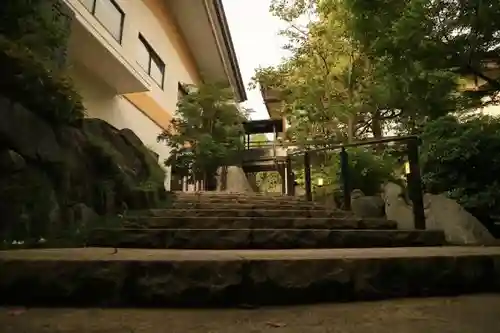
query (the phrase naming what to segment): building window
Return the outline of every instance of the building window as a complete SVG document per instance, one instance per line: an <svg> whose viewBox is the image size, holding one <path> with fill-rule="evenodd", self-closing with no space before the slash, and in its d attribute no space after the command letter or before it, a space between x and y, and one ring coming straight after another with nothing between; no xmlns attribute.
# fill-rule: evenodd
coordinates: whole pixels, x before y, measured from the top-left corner
<svg viewBox="0 0 500 333"><path fill-rule="evenodd" d="M123 32L123 28L125 15L124 13L114 0L79 0L89 11L110 33L119 43L121 43Z"/></svg>
<svg viewBox="0 0 500 333"><path fill-rule="evenodd" d="M141 34L139 34L140 46L138 53L138 62L141 66L158 85L163 89L164 84L165 70L165 64L151 46Z"/></svg>

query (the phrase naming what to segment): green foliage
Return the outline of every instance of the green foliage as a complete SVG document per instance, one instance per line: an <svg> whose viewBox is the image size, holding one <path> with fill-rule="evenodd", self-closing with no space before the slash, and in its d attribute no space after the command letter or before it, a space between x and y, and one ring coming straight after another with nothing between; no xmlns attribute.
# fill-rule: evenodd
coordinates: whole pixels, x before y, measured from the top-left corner
<svg viewBox="0 0 500 333"><path fill-rule="evenodd" d="M13 101L18 102L28 109L55 125L60 124L74 124L84 117L84 108L79 94L75 92L70 79L61 74L47 68L44 62L40 61L34 52L25 47L0 36L0 75L0 93Z"/></svg>
<svg viewBox="0 0 500 333"><path fill-rule="evenodd" d="M257 69L254 79L254 85L259 84L277 94L283 101L283 110L291 126L288 133L291 138L300 142L310 139L329 141L351 141L371 136L378 138L392 128L406 133L419 131L423 122L454 112L468 109L479 101L459 92L459 73L442 67L442 53L426 44L426 28L432 25L424 18L422 26L418 21L421 17L417 4L425 1L415 0L413 5L406 6L402 1L367 1L346 0L304 0L300 1L274 0L271 6L271 12L286 23L288 27L281 33L289 40L285 48L290 51L290 56L277 66ZM400 16L411 17L411 24L397 21ZM376 26L384 28L387 33L380 33ZM416 42L406 49L408 40ZM396 38L399 44L390 39L386 35ZM402 29L397 35L392 31ZM420 54L422 59L412 56ZM375 7L381 12L373 12ZM417 34L416 38L407 38ZM385 6L378 6L383 2Z"/></svg>
<svg viewBox="0 0 500 333"><path fill-rule="evenodd" d="M230 163L243 148L242 136L244 132L242 123L245 119L245 115L240 112L236 106L232 90L221 84L204 84L197 87L188 87L189 93L180 98L177 105L177 111L169 129L158 136L158 140L164 141L171 150L171 156L164 163L173 167L174 172L200 180L204 176L213 176L218 167Z"/></svg>
<svg viewBox="0 0 500 333"><path fill-rule="evenodd" d="M486 66L500 65L500 21L494 18L500 16L500 5L498 1L484 0L463 1L453 0L440 1L426 0L410 0L406 1L390 0L367 1L361 0L345 0L353 19L351 27L355 36L365 47L372 57L385 57L387 66L397 76L408 71L423 69L431 75L427 80L439 83L437 93L442 93L444 88L448 85L458 84L458 75L469 75L469 83L473 82L474 77L478 79L483 88L476 92L462 92L454 96L459 108L469 108L481 103L480 98L486 95L492 96L500 90L500 79L491 76L485 70ZM427 89L433 101L432 91Z"/></svg>
<svg viewBox="0 0 500 333"><path fill-rule="evenodd" d="M380 192L380 186L387 181L395 181L396 178L395 171L398 167L398 161L389 154L381 154L368 149L358 148L351 148L347 150L349 158L349 173L352 189L360 189L367 195L373 195ZM313 166L311 172L312 184L314 191L318 190L318 179L322 177L323 181L322 189L318 192L327 193L332 193L342 188L341 170L340 153L337 151L333 153L324 153L312 155L312 162ZM301 186L305 184L303 169L296 171L297 181Z"/></svg>
<svg viewBox="0 0 500 333"><path fill-rule="evenodd" d="M500 120L496 118L480 116L460 121L454 117L448 116L427 124L423 133L422 158L423 181L428 192L435 193L445 193L450 197L457 200L468 210L483 220L487 220L488 216L500 213L500 183L495 177L500 171Z"/></svg>
<svg viewBox="0 0 500 333"><path fill-rule="evenodd" d="M265 193L281 192L281 187L282 181L279 173L275 171L276 172L261 172L257 173L256 178L256 184L260 192Z"/></svg>
<svg viewBox="0 0 500 333"><path fill-rule="evenodd" d="M70 26L71 18L65 4L60 0L4 0L0 2L0 34L19 45L26 47L33 51L42 62L49 67L58 68L64 62L67 40L70 33Z"/></svg>
<svg viewBox="0 0 500 333"><path fill-rule="evenodd" d="M500 21L494 18L500 16L500 3L496 1L372 0L273 0L269 10L288 26L282 33L289 40L285 47L291 55L276 66L257 69L253 84L271 91L282 100L282 107L290 125L289 137L300 144L309 139L328 141L352 141L372 136L376 138L383 137L390 129L397 133L420 133L426 123L451 113L461 115L488 103L498 102L496 95L500 89L500 79L486 70L487 66L500 66ZM483 205L481 201L494 197L495 185L489 185L479 192L474 181L458 160L475 153L475 140L485 143L487 139L484 133L482 138L469 137L457 146L445 145L440 153L450 158L449 170L435 160L428 174L427 185L431 188L446 191L453 189L455 197L465 198L468 207ZM378 184L393 177L393 172L398 166L394 158L375 157L366 151L350 151L353 187L359 187L369 194L378 189ZM338 188L339 163L336 156L322 156L313 160L313 183L321 176L327 186ZM437 136L432 126L425 129L427 136L438 142L441 134L451 142L453 130L449 128ZM477 91L465 90L466 84L472 84L475 77L482 88ZM481 174L492 174L487 171L485 162ZM463 177L471 181L470 186L463 183ZM384 149L377 148L377 157ZM480 99L488 95L491 100Z"/></svg>
<svg viewBox="0 0 500 333"><path fill-rule="evenodd" d="M380 155L372 151L359 148L357 149L348 149L349 159L351 185L353 189L360 189L367 195L373 195L380 192L381 185L388 181L395 181L395 170L398 166L398 165L395 159L388 155Z"/></svg>

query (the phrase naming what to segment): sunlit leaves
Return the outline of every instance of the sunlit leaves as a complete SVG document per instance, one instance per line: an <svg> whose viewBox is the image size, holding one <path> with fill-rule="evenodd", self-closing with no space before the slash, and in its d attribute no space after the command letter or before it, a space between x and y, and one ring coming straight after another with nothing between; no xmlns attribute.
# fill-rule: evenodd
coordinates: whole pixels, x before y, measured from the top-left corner
<svg viewBox="0 0 500 333"><path fill-rule="evenodd" d="M170 158L164 163L173 167L177 173L192 176L199 174L214 172L218 166L223 165L234 157L242 147L242 139L243 131L242 122L245 118L235 105L232 90L220 84L205 84L189 88L190 93L179 99L175 116L171 123L171 128L159 135L158 139L165 142L168 147L172 149Z"/></svg>

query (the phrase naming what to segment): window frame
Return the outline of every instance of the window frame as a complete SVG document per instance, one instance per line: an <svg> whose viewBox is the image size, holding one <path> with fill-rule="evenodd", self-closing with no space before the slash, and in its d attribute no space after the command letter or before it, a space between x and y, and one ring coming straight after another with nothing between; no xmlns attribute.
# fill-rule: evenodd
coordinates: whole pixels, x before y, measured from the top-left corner
<svg viewBox="0 0 500 333"><path fill-rule="evenodd" d="M102 25L119 44L122 44L124 28L125 17L126 17L125 13L118 4L115 0L104 0L110 2L120 14L121 16L119 31L119 38L117 39L105 24L98 19L95 13L96 13L97 1L99 0L91 0L92 2L92 6L91 10L88 9L86 5L82 2L81 1L82 4L98 22Z"/></svg>
<svg viewBox="0 0 500 333"><path fill-rule="evenodd" d="M154 49L151 45L140 32L138 36L139 41L149 54L148 65L148 69L144 68L138 61L139 64L146 72L155 83L163 90L165 81L166 71L166 64ZM157 82L158 81L152 77L151 73L152 65L153 61L160 65L159 68L162 75L161 83Z"/></svg>

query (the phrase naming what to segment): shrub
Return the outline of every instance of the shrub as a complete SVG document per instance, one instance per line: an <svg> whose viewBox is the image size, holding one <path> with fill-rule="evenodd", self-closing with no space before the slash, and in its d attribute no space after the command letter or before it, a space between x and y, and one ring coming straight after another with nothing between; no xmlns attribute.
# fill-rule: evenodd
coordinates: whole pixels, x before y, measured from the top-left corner
<svg viewBox="0 0 500 333"><path fill-rule="evenodd" d="M374 195L379 193L381 185L388 181L396 181L394 171L398 166L396 159L386 154L378 154L368 149L362 148L351 148L347 150L349 158L349 169L350 181L352 189L361 189L365 195ZM323 154L313 154L312 158L312 167L311 171L312 185L315 196L318 199L323 196L327 196L336 195L341 202L342 192L341 194L342 185L340 161L340 155L338 150L333 153ZM295 164L298 168L296 171L297 181L300 185L304 185L304 176L302 160L296 159ZM324 185L319 189L317 185L318 178L322 178Z"/></svg>
<svg viewBox="0 0 500 333"><path fill-rule="evenodd" d="M79 95L74 89L71 80L64 75L48 69L40 59L28 48L0 36L0 78L0 93L13 101L18 102L25 107L53 124L73 124L84 118L84 108Z"/></svg>
<svg viewBox="0 0 500 333"><path fill-rule="evenodd" d="M395 181L394 171L398 166L395 159L387 155L379 154L369 150L361 148L347 149L348 155L349 153L350 179L352 189L360 189L367 195L373 195L379 193L382 184L388 181ZM340 169L340 158L339 161L339 171Z"/></svg>
<svg viewBox="0 0 500 333"><path fill-rule="evenodd" d="M446 193L450 198L455 199L473 214L485 223L489 220L489 216L500 213L500 182L496 175L500 174L500 119L486 116L479 116L464 121L460 121L453 117L447 116L427 124L422 135L423 144L421 152L422 160L423 181L426 191L432 193Z"/></svg>

